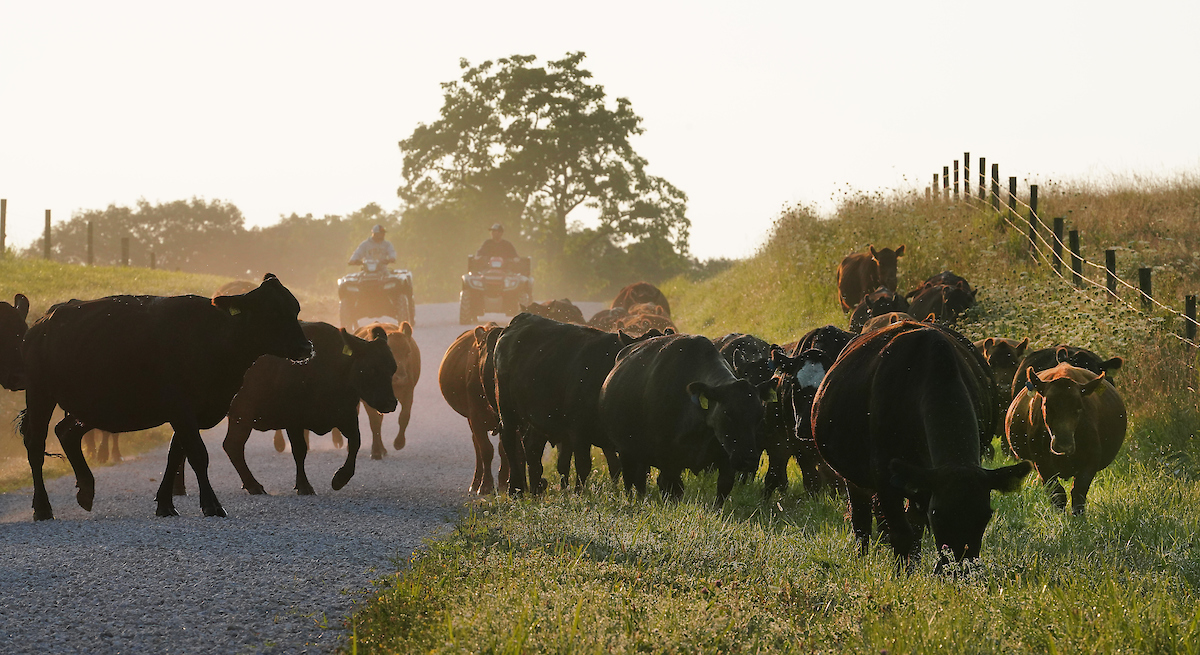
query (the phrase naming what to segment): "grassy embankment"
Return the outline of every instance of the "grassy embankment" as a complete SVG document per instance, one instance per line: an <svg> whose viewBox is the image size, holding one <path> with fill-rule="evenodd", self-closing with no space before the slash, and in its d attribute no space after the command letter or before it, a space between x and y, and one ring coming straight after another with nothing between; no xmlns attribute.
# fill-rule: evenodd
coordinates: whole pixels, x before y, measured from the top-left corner
<svg viewBox="0 0 1200 655"><path fill-rule="evenodd" d="M31 300L30 325L53 304L74 298L87 299L119 294L175 295L193 293L207 296L228 280L221 277L136 268L72 266L38 260L11 258L0 260L0 300L11 303L16 293L23 293ZM30 485L31 480L24 447L19 436L12 429L4 429L0 435L0 493ZM166 443L170 436L169 426L121 435L122 456L133 456ZM25 407L24 392L0 391L0 426L11 426L17 412ZM48 478L70 473L70 466L60 458L46 458L45 474ZM47 446L47 452L62 452L51 429Z"/></svg>
<svg viewBox="0 0 1200 655"><path fill-rule="evenodd" d="M877 545L866 559L857 558L840 500L807 497L796 483L785 497L760 503L761 482L739 487L721 513L706 508L716 483L712 475L684 478L689 491L683 503L633 502L614 490L600 466L584 495L551 492L537 500L488 499L469 508L454 530L377 583L351 619L347 652L801 652L1200 652L1200 543L1200 446L1197 442L1196 354L1163 331L1179 328L1159 314L1144 316L1106 301L1100 293L1077 293L1027 257L1023 237L1005 229L990 211L926 201L913 195L874 195L846 199L834 220L818 220L800 208L782 216L768 245L755 257L700 285L678 282L667 286L682 329L712 335L745 330L782 343L824 323L844 324L832 283L839 258L866 247L908 245L899 276L904 289L945 268L964 275L980 288L978 305L960 327L968 336L1030 337L1036 347L1064 341L1128 359L1115 378L1132 417L1125 445L1115 464L1096 477L1083 518L1056 512L1032 478L1014 495L993 495L996 513L985 537L983 565L958 578L933 576L930 539L919 574L897 577L887 546ZM1082 234L1084 257L1102 262L1104 247L1120 246L1119 274L1135 280L1137 266L1154 266L1157 295L1177 303L1200 284L1200 182L1193 178L1139 189L1056 188L1042 197L1045 216L1066 215Z"/></svg>

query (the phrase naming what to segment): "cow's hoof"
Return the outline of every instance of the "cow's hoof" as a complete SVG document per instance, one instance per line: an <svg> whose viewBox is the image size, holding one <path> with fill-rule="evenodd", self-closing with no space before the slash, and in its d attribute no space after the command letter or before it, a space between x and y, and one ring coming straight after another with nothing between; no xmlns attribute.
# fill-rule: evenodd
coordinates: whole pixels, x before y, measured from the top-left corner
<svg viewBox="0 0 1200 655"><path fill-rule="evenodd" d="M1085 506L1077 506L1072 508L1071 512L1073 516L1083 516L1085 513Z"/></svg>
<svg viewBox="0 0 1200 655"><path fill-rule="evenodd" d="M92 510L94 499L94 490L88 490L80 489L76 494L77 502L80 507L89 512Z"/></svg>
<svg viewBox="0 0 1200 655"><path fill-rule="evenodd" d="M345 468L337 470L332 480L332 488L335 490L339 490L344 487L353 476L355 471L351 470L347 471Z"/></svg>
<svg viewBox="0 0 1200 655"><path fill-rule="evenodd" d="M394 441L393 446L394 450L400 450L404 448L406 444L405 434L398 434Z"/></svg>
<svg viewBox="0 0 1200 655"><path fill-rule="evenodd" d="M260 484L255 486L243 487L250 495L268 495L264 488Z"/></svg>
<svg viewBox="0 0 1200 655"><path fill-rule="evenodd" d="M296 486L297 495L306 496L316 495L315 491L311 485Z"/></svg>
<svg viewBox="0 0 1200 655"><path fill-rule="evenodd" d="M207 517L227 517L227 514L221 505L216 505L202 508L203 515Z"/></svg>
<svg viewBox="0 0 1200 655"><path fill-rule="evenodd" d="M387 451L382 448L376 449L372 448L371 459L374 460L381 460L387 455Z"/></svg>
<svg viewBox="0 0 1200 655"><path fill-rule="evenodd" d="M280 453L284 452L285 448L285 440L282 432L276 431L273 442L275 450Z"/></svg>
<svg viewBox="0 0 1200 655"><path fill-rule="evenodd" d="M156 516L163 517L175 517L180 515L173 505L165 505L160 504L156 511Z"/></svg>
<svg viewBox="0 0 1200 655"><path fill-rule="evenodd" d="M54 518L52 510L50 507L40 508L34 507L34 521L40 521L51 520Z"/></svg>
<svg viewBox="0 0 1200 655"><path fill-rule="evenodd" d="M332 443L336 449L340 449L344 447L344 438L335 435L332 439Z"/></svg>

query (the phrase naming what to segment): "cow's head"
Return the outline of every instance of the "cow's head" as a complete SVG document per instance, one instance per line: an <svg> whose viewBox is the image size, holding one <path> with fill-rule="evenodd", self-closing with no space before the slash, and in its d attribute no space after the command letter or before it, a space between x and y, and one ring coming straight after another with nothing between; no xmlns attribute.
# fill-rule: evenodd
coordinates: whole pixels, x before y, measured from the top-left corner
<svg viewBox="0 0 1200 655"><path fill-rule="evenodd" d="M773 388L769 382L757 388L745 380L739 380L714 387L699 381L689 383L685 388L692 402L702 413L705 422L725 451L735 469L747 472L757 471L760 453L758 442L758 428L763 416L762 402L768 399Z"/></svg>
<svg viewBox="0 0 1200 655"><path fill-rule="evenodd" d="M776 360L776 370L775 379L780 390L780 394L791 403L790 411L794 414L797 433L802 438L806 438L803 431L810 430L809 418L816 393L830 365L830 358L822 349L810 348L793 357L789 357L780 352L772 352L772 358Z"/></svg>
<svg viewBox="0 0 1200 655"><path fill-rule="evenodd" d="M989 337L983 341L980 352L991 369L998 388L1005 390L1005 396L1007 400L1008 389L1017 372L1018 364L1029 346L1029 339L1025 338L1019 343L1012 340Z"/></svg>
<svg viewBox="0 0 1200 655"><path fill-rule="evenodd" d="M894 250L886 248L877 251L871 244L869 248L872 259L878 264L879 277L881 284L891 290L895 290L897 285L897 259L904 255L905 247L903 244ZM906 311L904 310L894 310L897 311Z"/></svg>
<svg viewBox="0 0 1200 655"><path fill-rule="evenodd" d="M0 384L6 389L17 391L25 389L26 377L20 347L24 336L28 328L27 319L30 306L29 300L22 294L16 294L12 304L0 301Z"/></svg>
<svg viewBox="0 0 1200 655"><path fill-rule="evenodd" d="M927 469L896 459L888 465L892 474L891 483L909 497L919 510L923 510L941 552L936 569L939 573L948 562L944 549L948 548L957 561L980 556L983 533L993 513L990 503L990 491L995 490L1005 493L1016 491L1033 466L1027 461L997 469L985 469L975 466L949 466Z"/></svg>
<svg viewBox="0 0 1200 655"><path fill-rule="evenodd" d="M865 298L872 317L894 312L907 312L910 307L909 303L905 298L894 293L891 289L881 286Z"/></svg>
<svg viewBox="0 0 1200 655"><path fill-rule="evenodd" d="M1072 455L1076 448L1075 434L1084 406L1084 398L1098 391L1102 393L1106 377L1104 373L1089 382L1081 384L1066 376L1060 367L1045 373L1049 380L1043 380L1035 371L1033 367L1028 367L1026 371L1027 389L1030 394L1037 393L1042 397L1040 408L1042 421L1050 436L1050 451L1058 455ZM1031 410L1036 411L1037 403L1030 402Z"/></svg>
<svg viewBox="0 0 1200 655"><path fill-rule="evenodd" d="M238 322L239 338L243 339L254 352L282 357L299 362L307 361L313 354L312 345L305 336L297 318L301 307L292 293L272 274L268 273L257 288L242 294L212 298L212 304L235 318Z"/></svg>
<svg viewBox="0 0 1200 655"><path fill-rule="evenodd" d="M398 403L393 390L392 379L397 370L397 364L388 340L388 335L383 327L375 326L371 331L371 340L361 339L341 328L343 344L342 356L350 358L351 364L350 384L360 399L370 407L382 413L394 412Z"/></svg>
<svg viewBox="0 0 1200 655"><path fill-rule="evenodd" d="M388 344L396 364L396 371L392 378L393 393L399 394L413 385L413 376L420 371L410 371L410 364L416 345L412 337L413 327L408 321L403 321L398 331L389 331L387 335Z"/></svg>

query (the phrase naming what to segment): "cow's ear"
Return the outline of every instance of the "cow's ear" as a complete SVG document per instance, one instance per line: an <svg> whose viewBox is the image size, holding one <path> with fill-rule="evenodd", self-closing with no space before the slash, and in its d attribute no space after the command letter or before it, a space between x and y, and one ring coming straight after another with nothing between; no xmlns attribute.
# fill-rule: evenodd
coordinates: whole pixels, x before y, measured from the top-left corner
<svg viewBox="0 0 1200 655"><path fill-rule="evenodd" d="M895 255L896 257L900 257L904 255L905 247L905 245L901 244L895 251Z"/></svg>
<svg viewBox="0 0 1200 655"><path fill-rule="evenodd" d="M1027 336L1018 344L1014 350L1015 357L1019 359L1024 354L1029 344L1029 340Z"/></svg>
<svg viewBox="0 0 1200 655"><path fill-rule="evenodd" d="M1055 356L1056 362L1060 363L1068 361L1069 355L1067 348L1064 346L1058 346L1055 351Z"/></svg>
<svg viewBox="0 0 1200 655"><path fill-rule="evenodd" d="M1103 371L1112 371L1119 370L1122 366L1124 362L1123 358L1119 357L1114 357L1102 363L1101 367Z"/></svg>
<svg viewBox="0 0 1200 655"><path fill-rule="evenodd" d="M1081 387L1081 396L1086 396L1098 391L1103 394L1103 385L1106 379L1104 371L1097 378L1087 383Z"/></svg>
<svg viewBox="0 0 1200 655"><path fill-rule="evenodd" d="M677 332L675 328L671 327L668 327L663 330L663 335L672 335L677 334Z"/></svg>
<svg viewBox="0 0 1200 655"><path fill-rule="evenodd" d="M873 244L869 244L868 248L872 258L875 258L878 252L874 249Z"/></svg>
<svg viewBox="0 0 1200 655"><path fill-rule="evenodd" d="M935 323L937 319L936 313L931 312L921 321L928 323Z"/></svg>
<svg viewBox="0 0 1200 655"><path fill-rule="evenodd" d="M994 338L989 337L984 340L983 344L983 348L985 351L989 350L994 346L996 342Z"/></svg>
<svg viewBox="0 0 1200 655"><path fill-rule="evenodd" d="M374 326L371 331L372 340L384 339L385 341L387 338L387 333L385 329L381 326Z"/></svg>
<svg viewBox="0 0 1200 655"><path fill-rule="evenodd" d="M987 487L1004 493L1011 493L1020 489L1023 480L1033 468L1030 461L1023 461L1010 466L984 471L985 480Z"/></svg>
<svg viewBox="0 0 1200 655"><path fill-rule="evenodd" d="M231 315L236 316L242 313L244 306L244 297L240 295L232 296L216 296L212 301L213 305Z"/></svg>
<svg viewBox="0 0 1200 655"><path fill-rule="evenodd" d="M1026 368L1026 376L1025 388L1030 393L1040 393L1046 383L1041 380L1032 366Z"/></svg>
<svg viewBox="0 0 1200 655"><path fill-rule="evenodd" d="M477 326L474 330L474 335L477 345L483 344L486 340L488 332L486 328L482 326Z"/></svg>
<svg viewBox="0 0 1200 655"><path fill-rule="evenodd" d="M262 282L265 283L271 280L276 280L278 283L278 278L272 273L267 272L263 277Z"/></svg>
<svg viewBox="0 0 1200 655"><path fill-rule="evenodd" d="M412 325L408 321L404 321L402 324L400 329L402 334L406 336L411 336L413 331Z"/></svg>
<svg viewBox="0 0 1200 655"><path fill-rule="evenodd" d="M14 298L13 305L24 322L27 318L30 307L30 303L27 297L23 294L17 293Z"/></svg>
<svg viewBox="0 0 1200 655"><path fill-rule="evenodd" d="M697 381L689 383L686 387L686 390L691 399L692 403L699 406L703 410L708 410L711 406L711 400L708 394L711 393L711 389L707 384Z"/></svg>
<svg viewBox="0 0 1200 655"><path fill-rule="evenodd" d="M936 484L936 475L934 471L913 465L898 459L894 459L889 463L889 468L892 474L891 481L892 485L901 489L909 494L931 493Z"/></svg>

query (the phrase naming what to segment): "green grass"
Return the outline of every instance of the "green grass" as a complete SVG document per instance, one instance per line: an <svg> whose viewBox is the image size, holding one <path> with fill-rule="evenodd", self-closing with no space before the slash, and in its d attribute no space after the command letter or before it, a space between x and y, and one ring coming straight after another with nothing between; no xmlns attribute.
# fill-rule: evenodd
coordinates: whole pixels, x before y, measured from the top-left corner
<svg viewBox="0 0 1200 655"><path fill-rule="evenodd" d="M678 279L666 285L677 323L685 330L715 336L733 331L750 332L783 344L824 323L845 324L834 290L834 272L841 257L873 245L908 248L900 263L900 286L906 290L933 273L950 268L980 288L978 304L959 325L967 336L1029 337L1036 348L1062 341L1128 360L1115 379L1130 413L1130 426L1118 461L1096 477L1083 518L1057 512L1032 478L1017 494L992 496L996 513L985 536L981 565L955 576L934 576L929 546L916 575L896 575L889 547L877 543L866 558L858 557L840 500L804 496L792 467L793 492L765 504L760 500L761 481L738 486L723 511L713 511L714 475L684 477L689 490L682 502L632 501L612 488L600 465L584 495L552 492L537 500L488 499L468 507L451 535L435 541L365 592L359 610L349 618L345 652L429 652L1031 652L1200 652L1200 462L1197 353L1168 334L1179 327L1163 314L1130 310L1098 294L1077 292L1028 259L1022 235L1006 230L990 211L923 200L909 193L848 196L833 219L822 219L799 207L782 215L768 244L754 257L698 284ZM1171 270L1169 290L1200 287L1200 268L1178 261L1182 250L1169 244L1200 241L1200 224L1185 219L1200 209L1200 183L1187 180L1141 190L1056 189L1045 194L1049 215L1065 211L1115 243L1147 243L1136 261Z"/></svg>

